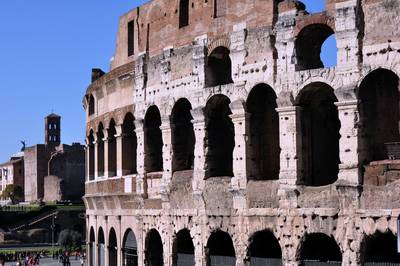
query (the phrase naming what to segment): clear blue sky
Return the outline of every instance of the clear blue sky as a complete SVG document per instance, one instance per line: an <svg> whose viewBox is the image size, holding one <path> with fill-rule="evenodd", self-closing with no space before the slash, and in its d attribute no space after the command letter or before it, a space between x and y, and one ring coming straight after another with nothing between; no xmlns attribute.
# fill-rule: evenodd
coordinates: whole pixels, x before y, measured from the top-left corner
<svg viewBox="0 0 400 266"><path fill-rule="evenodd" d="M0 140L0 162L8 160L10 155L20 149L20 140L26 140L28 146L44 142L44 117L52 111L62 116L62 143L84 142L85 120L82 104L82 98L90 81L91 67L99 67L108 72L109 67L109 61L114 52L116 35L119 16L145 2L146 0L14 0L11 1L0 1L0 56L1 60L0 69L0 115L1 119ZM317 11L322 8L317 6L323 1L309 0L303 2L312 2L308 9L312 12Z"/></svg>

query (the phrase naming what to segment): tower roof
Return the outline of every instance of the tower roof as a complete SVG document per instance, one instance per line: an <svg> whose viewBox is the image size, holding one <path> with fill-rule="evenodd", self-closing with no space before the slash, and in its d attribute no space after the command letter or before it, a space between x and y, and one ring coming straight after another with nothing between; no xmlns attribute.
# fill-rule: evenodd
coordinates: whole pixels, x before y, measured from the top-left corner
<svg viewBox="0 0 400 266"><path fill-rule="evenodd" d="M45 117L48 118L60 118L62 117L54 113L52 113L47 116Z"/></svg>

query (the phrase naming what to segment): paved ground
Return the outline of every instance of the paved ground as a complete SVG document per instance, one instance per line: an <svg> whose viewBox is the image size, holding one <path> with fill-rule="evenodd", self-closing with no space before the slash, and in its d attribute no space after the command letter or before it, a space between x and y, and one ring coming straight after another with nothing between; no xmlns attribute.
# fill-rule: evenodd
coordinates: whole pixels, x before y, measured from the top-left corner
<svg viewBox="0 0 400 266"><path fill-rule="evenodd" d="M40 259L40 265L53 266L62 266L62 263L60 263L56 260L54 260L51 258ZM71 266L80 266L80 261L74 259L76 258L72 257L70 258ZM14 266L17 264L14 262L9 262L4 265L8 266Z"/></svg>

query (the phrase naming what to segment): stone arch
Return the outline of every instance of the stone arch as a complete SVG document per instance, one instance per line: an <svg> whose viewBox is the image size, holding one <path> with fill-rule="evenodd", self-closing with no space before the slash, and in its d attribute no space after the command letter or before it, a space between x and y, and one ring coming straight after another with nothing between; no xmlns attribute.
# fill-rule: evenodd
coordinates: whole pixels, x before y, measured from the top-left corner
<svg viewBox="0 0 400 266"><path fill-rule="evenodd" d="M219 230L215 230L217 231L212 232L207 242L206 249L206 254L207 266L222 265L232 265L232 266L236 265L236 254L232 239L230 235L226 232Z"/></svg>
<svg viewBox="0 0 400 266"><path fill-rule="evenodd" d="M388 159L385 147L385 143L400 142L400 136L399 127L400 115L399 104L400 100L399 89L399 78L395 73L390 70L379 68L367 74L362 80L358 89L359 105L359 109L362 127L365 138L365 149L367 152L366 162Z"/></svg>
<svg viewBox="0 0 400 266"><path fill-rule="evenodd" d="M175 236L173 243L173 265L176 266L191 265L195 265L195 255L194 257L195 251L193 242L189 229L184 229L180 230Z"/></svg>
<svg viewBox="0 0 400 266"><path fill-rule="evenodd" d="M145 264L149 266L162 266L164 265L163 250L163 245L162 241L161 236L157 230L156 229L152 229L147 233L145 241L145 259L146 263Z"/></svg>
<svg viewBox="0 0 400 266"><path fill-rule="evenodd" d="M93 266L95 265L95 261L96 247L95 249L96 244L94 228L92 227L90 227L89 233L88 256L88 264L89 266Z"/></svg>
<svg viewBox="0 0 400 266"><path fill-rule="evenodd" d="M88 152L89 153L88 156L88 177L89 181L94 180L95 178L95 156L94 137L94 131L91 129L87 138Z"/></svg>
<svg viewBox="0 0 400 266"><path fill-rule="evenodd" d="M320 57L321 49L323 44L330 36L334 34L334 30L328 24L320 23L314 23L306 26L300 30L296 37L295 44L296 70L303 70L320 68L324 67Z"/></svg>
<svg viewBox="0 0 400 266"><path fill-rule="evenodd" d="M129 111L125 116L122 126L122 175L128 175L137 173L137 168L136 164L137 160L137 139L135 130L134 117Z"/></svg>
<svg viewBox="0 0 400 266"><path fill-rule="evenodd" d="M117 256L118 251L117 236L115 231L114 228L111 228L109 233L108 244L108 262L109 266L117 266L117 264L118 258L117 260L118 254Z"/></svg>
<svg viewBox="0 0 400 266"><path fill-rule="evenodd" d="M99 227L98 232L97 243L98 247L97 248L97 252L98 266L104 266L105 264L105 241L104 232L102 228L103 227Z"/></svg>
<svg viewBox="0 0 400 266"><path fill-rule="evenodd" d="M104 175L105 166L104 161L105 158L104 153L104 128L102 123L100 122L98 126L97 135L97 169L98 177L103 177Z"/></svg>
<svg viewBox="0 0 400 266"><path fill-rule="evenodd" d="M317 82L318 83L312 83L303 88L297 97L296 101L296 105L302 108L300 112L302 143L302 176L300 182L310 186L322 186L334 183L338 177L340 159L339 156L340 122L337 108L335 104L338 101L334 93L333 88L326 84Z"/></svg>
<svg viewBox="0 0 400 266"><path fill-rule="evenodd" d="M107 135L108 149L108 177L113 177L117 175L117 150L116 135L117 133L116 128L116 124L114 119L111 119L107 130L108 137Z"/></svg>
<svg viewBox="0 0 400 266"><path fill-rule="evenodd" d="M162 146L163 146L162 133L160 128L161 124L161 118L159 108L155 105L151 105L147 110L144 120L144 130L145 134L144 138L145 150L145 171L149 173L154 172L162 171L163 167Z"/></svg>
<svg viewBox="0 0 400 266"><path fill-rule="evenodd" d="M226 47L222 46L218 46L212 50L212 52L208 55L205 73L205 87L211 87L233 83L232 76L232 64L230 56L230 50Z"/></svg>
<svg viewBox="0 0 400 266"><path fill-rule="evenodd" d="M272 232L268 230L264 230L253 233L249 240L249 246L247 252L247 256L250 261L250 265L280 265L282 260L282 252L280 244L278 240Z"/></svg>
<svg viewBox="0 0 400 266"><path fill-rule="evenodd" d="M251 90L246 103L246 110L250 115L250 128L251 158L254 163L255 161L255 169L252 178L259 180L272 180L279 179L280 163L279 127L279 116L276 110L277 106L277 97L273 89L269 86L265 84L258 84Z"/></svg>
<svg viewBox="0 0 400 266"><path fill-rule="evenodd" d="M133 230L129 229L127 229L124 235L122 245L123 245L122 250L123 266L137 266L138 264L138 246L135 234L134 234Z"/></svg>
<svg viewBox="0 0 400 266"><path fill-rule="evenodd" d="M171 117L172 127L172 137L173 159L172 166L173 164L173 172L177 171L188 170L193 169L194 163L194 156L195 136L192 122L191 121L193 118L191 114L192 107L189 101L185 98L180 98L175 104L173 108Z"/></svg>
<svg viewBox="0 0 400 266"><path fill-rule="evenodd" d="M179 3L179 28L181 28L189 25L189 0L180 0Z"/></svg>
<svg viewBox="0 0 400 266"><path fill-rule="evenodd" d="M88 115L90 116L94 114L95 112L95 99L93 95L94 94L90 94L88 98Z"/></svg>
<svg viewBox="0 0 400 266"><path fill-rule="evenodd" d="M313 262L320 263L317 265L330 265L334 263L338 263L338 264L342 262L342 254L341 250L339 246L334 238L323 233L310 233L312 234L307 234L302 238L297 255L301 265L305 265L308 262Z"/></svg>
<svg viewBox="0 0 400 266"><path fill-rule="evenodd" d="M207 148L206 161L206 178L213 177L226 176L233 177L233 151L235 143L234 138L234 126L230 116L232 113L230 107L230 100L226 95L218 94L210 98L205 107L205 126L206 130L205 135L205 144Z"/></svg>
<svg viewBox="0 0 400 266"><path fill-rule="evenodd" d="M391 263L400 263L400 256L397 252L397 240L396 235L390 231L382 233L383 232L377 232L370 236L366 235L361 243L360 251L361 255L362 264L375 263L387 263L388 265Z"/></svg>

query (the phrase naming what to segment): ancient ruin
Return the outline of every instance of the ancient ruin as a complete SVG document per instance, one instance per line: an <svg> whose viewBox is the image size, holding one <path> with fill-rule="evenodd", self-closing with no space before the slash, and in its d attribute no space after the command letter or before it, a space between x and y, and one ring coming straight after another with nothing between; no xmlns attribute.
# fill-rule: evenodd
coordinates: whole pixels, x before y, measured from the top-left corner
<svg viewBox="0 0 400 266"><path fill-rule="evenodd" d="M325 0L325 11L312 14L306 12L304 4L295 0L154 0L123 15L120 19L116 50L109 73L94 68L91 83L83 99L87 117L87 180L84 200L87 208L87 236L89 265L204 265L366 265L370 262L400 263L396 250L397 217L400 213L400 163L397 159L395 142L399 142L400 2L396 0ZM325 40L333 34L337 40L337 65L325 68L320 57L321 47Z"/></svg>

